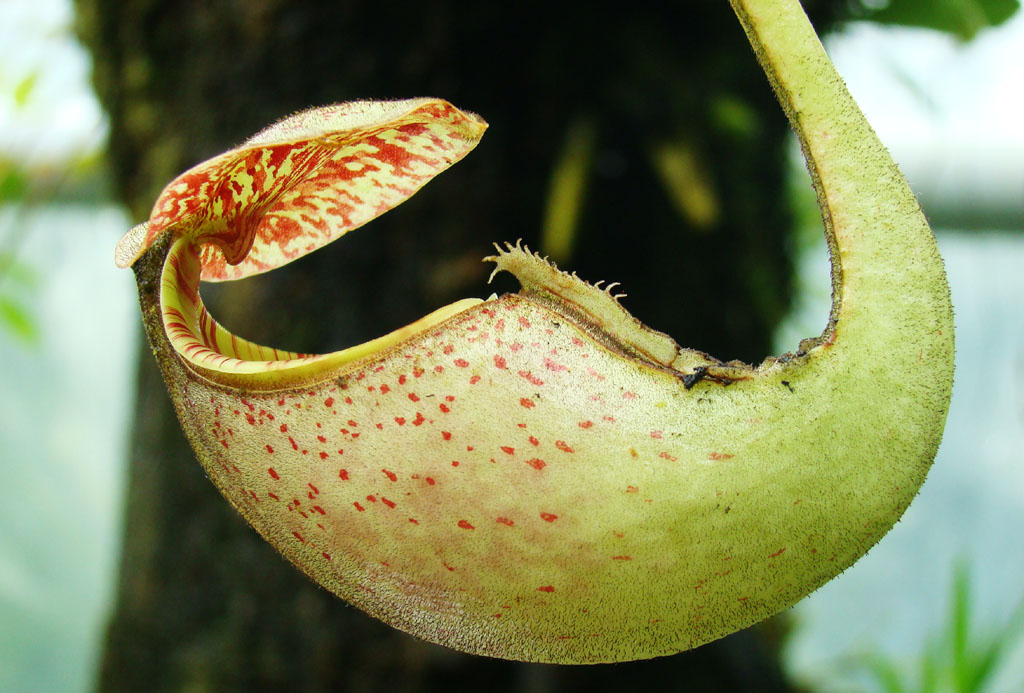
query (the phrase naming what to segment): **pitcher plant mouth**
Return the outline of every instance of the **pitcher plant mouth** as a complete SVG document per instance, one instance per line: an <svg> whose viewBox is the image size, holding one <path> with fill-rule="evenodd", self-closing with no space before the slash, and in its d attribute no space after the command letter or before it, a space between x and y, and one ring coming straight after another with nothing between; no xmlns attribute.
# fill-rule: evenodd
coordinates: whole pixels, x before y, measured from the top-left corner
<svg viewBox="0 0 1024 693"><path fill-rule="evenodd" d="M472 150L487 127L483 120L434 98L397 102L356 102L300 113L264 130L239 147L194 167L169 184L158 199L150 219L128 231L118 244L114 258L120 267L131 266L161 235L173 236L160 279L160 311L168 341L189 368L210 381L262 390L300 385L358 360L377 355L482 302L470 297L442 307L412 323L368 342L326 354L302 354L256 344L226 331L208 312L199 294L200 281L231 281L274 269L331 242L407 199L432 177ZM495 273L507 270L519 279L523 293L573 318L607 347L693 382L701 378L724 383L749 378L754 371L744 364L726 364L691 349L681 349L671 337L643 325L621 306L610 285L604 289L567 274L516 243L485 259L496 263Z"/></svg>
<svg viewBox="0 0 1024 693"><path fill-rule="evenodd" d="M481 299L467 298L442 307L412 323L364 343L330 353L317 355L296 353L259 345L241 338L223 328L208 312L199 294L199 280L201 272L200 252L188 238L177 238L168 253L161 279L160 304L164 328L172 346L192 369L209 380L226 385L245 384L256 389L276 389L314 380L344 365L382 352L466 309L481 303Z"/></svg>
<svg viewBox="0 0 1024 693"><path fill-rule="evenodd" d="M464 298L439 308L413 322L367 342L325 354L298 353L256 344L227 331L208 312L198 290L202 274L202 251L191 238L179 236L173 240L165 258L160 281L160 309L164 330L171 345L191 370L211 381L228 386L244 386L257 390L274 390L314 381L362 359L375 357L484 302L481 298ZM570 320L611 351L679 379L688 389L701 380L727 385L750 379L778 365L798 360L807 353L770 356L757 368L736 361L725 363L697 350L680 347L671 337L641 323L622 306L612 284L602 288L560 271L556 266L519 243L496 246L497 254L482 259L496 263L490 279L502 270L513 274L521 284L519 295L534 300Z"/></svg>

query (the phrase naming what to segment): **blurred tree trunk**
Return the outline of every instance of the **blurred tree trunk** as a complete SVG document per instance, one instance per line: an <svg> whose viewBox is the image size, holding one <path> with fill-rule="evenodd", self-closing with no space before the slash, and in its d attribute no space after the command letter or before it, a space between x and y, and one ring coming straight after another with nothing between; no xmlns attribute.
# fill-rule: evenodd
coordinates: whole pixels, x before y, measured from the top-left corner
<svg viewBox="0 0 1024 693"><path fill-rule="evenodd" d="M278 118L309 106L353 99L437 95L483 115L492 125L478 150L405 205L340 242L267 276L203 290L212 312L230 329L260 343L309 352L337 349L381 334L458 297L487 294L485 256L492 241L523 239L536 248L552 173L574 122L591 127L590 175L572 255L561 263L586 278L622 281L633 314L685 344L727 359L758 361L769 352L770 330L788 306L790 266L785 249L790 222L783 191L785 121L726 2L681 4L664 12L598 14L591 3L463 4L261 0L78 0L81 33L95 56L95 84L111 118L110 155L120 194L136 216L143 219L162 186L184 168L221 151ZM119 594L106 645L99 686L107 690L189 689L422 690L437 687L532 691L677 684L692 690L785 690L771 629L749 630L685 654L629 665L578 667L523 665L467 656L421 642L382 625L316 587L277 555L221 500L187 447L147 347L142 352ZM675 162L683 192L670 193L654 162L659 152ZM502 280L496 290L515 290L514 281Z"/></svg>

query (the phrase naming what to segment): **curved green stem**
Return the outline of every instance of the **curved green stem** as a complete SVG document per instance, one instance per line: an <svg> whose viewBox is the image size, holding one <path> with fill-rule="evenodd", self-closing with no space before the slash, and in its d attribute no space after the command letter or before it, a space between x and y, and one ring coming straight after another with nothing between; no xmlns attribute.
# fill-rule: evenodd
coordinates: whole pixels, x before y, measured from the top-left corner
<svg viewBox="0 0 1024 693"><path fill-rule="evenodd" d="M901 337L906 324L933 324L939 340L921 357L948 361L947 376L952 383L952 310L946 278L931 229L904 178L845 87L797 0L730 0L733 7L799 139L818 198L832 260L833 308L822 341L834 342L837 330L859 332L858 323L866 323L872 338L855 346L875 351L906 350L916 359L918 352Z"/></svg>

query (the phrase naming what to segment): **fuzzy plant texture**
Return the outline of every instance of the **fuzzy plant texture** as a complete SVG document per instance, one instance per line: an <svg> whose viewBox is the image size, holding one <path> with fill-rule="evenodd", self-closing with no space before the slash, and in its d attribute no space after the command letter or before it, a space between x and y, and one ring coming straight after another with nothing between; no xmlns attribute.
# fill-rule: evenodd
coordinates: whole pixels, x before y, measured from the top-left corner
<svg viewBox="0 0 1024 693"><path fill-rule="evenodd" d="M906 183L830 64L797 0L733 0L734 9L801 142L819 199L832 261L833 307L826 330L791 352L750 367L685 348L633 318L610 291L563 272L518 244L501 246L488 260L519 278L522 291L487 300L465 299L366 344L324 355L295 354L250 343L219 327L200 301L199 281L228 281L273 269L336 239L403 201L476 146L487 126L482 119L437 99L342 104L299 113L176 178L161 194L148 221L131 230L117 246L117 263L136 272L145 327L185 433L208 475L228 501L281 553L318 583L368 613L421 638L476 654L531 661L589 664L654 657L692 648L757 622L788 607L854 563L894 525L921 486L941 439L953 377L953 323L948 287L933 235Z"/></svg>

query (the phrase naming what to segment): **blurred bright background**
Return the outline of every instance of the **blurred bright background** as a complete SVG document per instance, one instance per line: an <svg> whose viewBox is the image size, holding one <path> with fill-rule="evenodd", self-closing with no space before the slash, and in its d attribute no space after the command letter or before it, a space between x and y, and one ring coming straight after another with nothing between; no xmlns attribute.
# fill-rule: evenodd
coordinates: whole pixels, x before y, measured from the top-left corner
<svg viewBox="0 0 1024 693"><path fill-rule="evenodd" d="M0 488L0 691L77 691L91 688L105 620L114 594L125 471L125 452L135 371L137 306L131 274L114 269L111 248L128 223L123 210L110 202L101 158L106 132L105 116L91 90L89 56L73 37L71 3L64 0L0 0L0 40L5 58L0 63L0 392L0 468L4 480Z"/></svg>
<svg viewBox="0 0 1024 693"><path fill-rule="evenodd" d="M948 667L950 632L961 628L973 657L982 658L988 641L1004 645L980 691L1024 691L1024 637L1002 632L1024 597L1024 464L1024 325L1020 309L1024 292L1024 18L1020 11L1010 21L964 42L940 32L852 23L827 39L828 47L854 94L909 178L934 224L949 273L958 330L956 384L945 439L928 481L904 519L867 557L791 611L793 628L785 652L786 668L797 683L813 690L926 690L929 666ZM74 39L70 0L0 1L0 246L0 538L0 691L78 691L91 689L115 587L125 473L125 448L131 419L138 318L132 277L113 267L113 245L130 221L112 200L101 157L106 131L104 115L91 91L89 54ZM794 152L792 196L807 220L799 238L800 295L792 316L778 331L779 350L793 349L800 338L819 333L827 317L829 297L827 261L803 165ZM953 609L956 568L962 565L961 598Z"/></svg>

